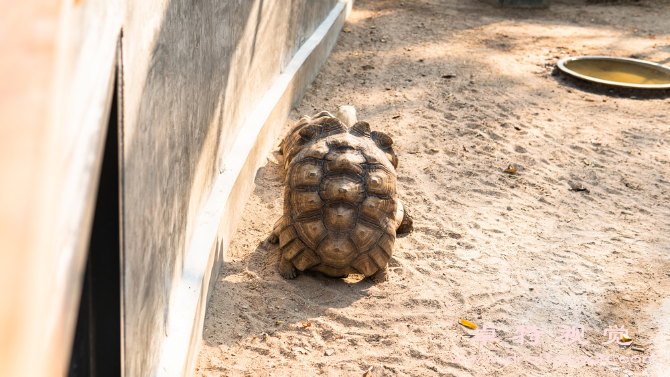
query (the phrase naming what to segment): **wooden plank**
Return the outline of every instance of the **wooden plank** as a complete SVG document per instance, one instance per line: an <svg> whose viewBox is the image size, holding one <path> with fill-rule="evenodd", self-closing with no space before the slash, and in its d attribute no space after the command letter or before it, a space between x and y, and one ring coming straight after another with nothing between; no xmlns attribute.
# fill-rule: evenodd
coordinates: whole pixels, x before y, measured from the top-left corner
<svg viewBox="0 0 670 377"><path fill-rule="evenodd" d="M90 231L90 224L110 101L110 87L117 41L122 22L120 0L91 0L81 3L32 0L0 4L0 25L11 33L0 33L0 43L3 47L3 62L0 66L0 170L3 184L0 207L0 275L3 279L0 285L0 333L4 334L0 352L0 376L63 376L68 366Z"/></svg>

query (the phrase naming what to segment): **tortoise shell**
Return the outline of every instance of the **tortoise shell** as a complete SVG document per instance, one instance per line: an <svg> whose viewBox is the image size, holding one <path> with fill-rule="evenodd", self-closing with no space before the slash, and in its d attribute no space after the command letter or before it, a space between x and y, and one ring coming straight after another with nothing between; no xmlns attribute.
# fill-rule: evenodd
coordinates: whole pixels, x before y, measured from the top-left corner
<svg viewBox="0 0 670 377"><path fill-rule="evenodd" d="M331 276L341 276L356 272L370 277L380 269L385 269L393 251L397 226L395 218L397 209L396 174L397 159L392 149L392 139L384 133L371 132L368 123L358 122L350 128L325 111L313 118L303 117L280 145L285 158L286 177L284 199L284 215L275 226L283 256L299 270L316 270Z"/></svg>

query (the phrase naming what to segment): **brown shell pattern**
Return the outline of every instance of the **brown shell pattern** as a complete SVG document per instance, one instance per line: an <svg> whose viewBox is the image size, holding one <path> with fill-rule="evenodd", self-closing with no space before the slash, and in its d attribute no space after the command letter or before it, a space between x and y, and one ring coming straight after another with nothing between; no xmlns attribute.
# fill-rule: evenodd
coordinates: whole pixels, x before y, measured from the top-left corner
<svg viewBox="0 0 670 377"><path fill-rule="evenodd" d="M385 154L370 137L369 126L367 131L356 125L350 130L335 118L321 115L307 123L304 117L285 140L285 158L294 158L287 162L287 175L284 210L279 237L283 256L292 261L298 270L313 269L335 277L358 272L368 277L386 265L391 256L395 239L395 216L397 201L395 169ZM303 140L319 134L314 140ZM301 128L303 137L296 136Z"/></svg>

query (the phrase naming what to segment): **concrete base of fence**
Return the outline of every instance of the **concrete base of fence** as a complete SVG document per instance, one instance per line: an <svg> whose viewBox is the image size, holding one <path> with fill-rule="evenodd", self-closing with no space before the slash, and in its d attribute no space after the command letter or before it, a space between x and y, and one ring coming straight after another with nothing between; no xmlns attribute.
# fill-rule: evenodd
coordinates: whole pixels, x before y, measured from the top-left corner
<svg viewBox="0 0 670 377"><path fill-rule="evenodd" d="M171 316L169 336L165 340L157 376L192 376L199 349L207 303L213 289L227 249L252 188L255 174L275 141L291 110L316 76L332 50L352 6L353 0L339 2L313 34L302 46L286 68L252 113L236 140L230 155L238 158L226 162L225 169L218 177L197 224L184 264L183 271L174 302L170 305Z"/></svg>

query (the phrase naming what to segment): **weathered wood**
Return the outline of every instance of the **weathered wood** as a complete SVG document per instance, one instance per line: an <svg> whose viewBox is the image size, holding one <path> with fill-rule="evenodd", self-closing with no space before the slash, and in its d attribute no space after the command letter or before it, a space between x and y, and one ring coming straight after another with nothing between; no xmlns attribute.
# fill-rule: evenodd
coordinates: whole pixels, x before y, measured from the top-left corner
<svg viewBox="0 0 670 377"><path fill-rule="evenodd" d="M0 345L0 376L63 376L68 365L81 288L103 145L107 123L117 43L122 21L121 0L89 0L82 2L61 2L34 0L0 4L0 24L9 32L0 34L0 44L3 48L0 78L0 211L0 329L3 339Z"/></svg>

